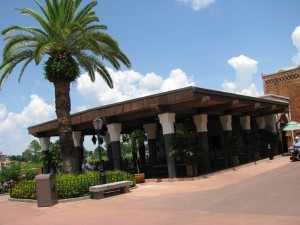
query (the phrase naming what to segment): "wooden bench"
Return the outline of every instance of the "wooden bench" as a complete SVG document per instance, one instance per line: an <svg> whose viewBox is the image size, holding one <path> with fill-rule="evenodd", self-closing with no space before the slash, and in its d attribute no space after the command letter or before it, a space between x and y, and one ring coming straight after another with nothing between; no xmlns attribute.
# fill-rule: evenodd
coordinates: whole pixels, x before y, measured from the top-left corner
<svg viewBox="0 0 300 225"><path fill-rule="evenodd" d="M132 181L118 181L120 182L109 183L100 185L92 186L89 187L89 191L93 194L93 198L96 199L100 199L104 198L104 192L107 191L119 189L121 193L128 193L129 191L129 187L134 184L133 183Z"/></svg>

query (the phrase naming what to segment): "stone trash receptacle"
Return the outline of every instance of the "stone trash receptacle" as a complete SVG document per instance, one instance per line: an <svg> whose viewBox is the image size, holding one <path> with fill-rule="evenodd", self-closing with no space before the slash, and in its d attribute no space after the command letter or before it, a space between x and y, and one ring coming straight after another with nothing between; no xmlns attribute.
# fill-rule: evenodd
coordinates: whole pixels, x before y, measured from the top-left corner
<svg viewBox="0 0 300 225"><path fill-rule="evenodd" d="M40 174L35 177L36 186L36 190L37 202L38 207L50 207L58 203L58 198L56 188L56 179L55 174Z"/></svg>

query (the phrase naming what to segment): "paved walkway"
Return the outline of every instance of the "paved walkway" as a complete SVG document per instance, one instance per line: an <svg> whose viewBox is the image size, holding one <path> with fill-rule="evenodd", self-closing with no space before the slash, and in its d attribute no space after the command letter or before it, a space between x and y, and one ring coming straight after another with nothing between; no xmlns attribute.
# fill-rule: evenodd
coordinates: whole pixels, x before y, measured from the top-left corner
<svg viewBox="0 0 300 225"><path fill-rule="evenodd" d="M300 202L298 188L300 183L299 162L291 163L288 157L277 157L273 160L262 160L257 163L228 170L210 175L206 178L190 181L160 182L148 182L139 185L129 193L110 196L100 200L87 199L79 201L60 203L52 207L38 208L36 203L17 202L9 201L7 195L0 196L0 224L11 225L58 225L62 224L83 225L94 225L98 224L113 225L166 225L170 224L175 225L183 224L188 225L192 224L215 225L258 225L262 224L267 225L296 225L300 224Z"/></svg>

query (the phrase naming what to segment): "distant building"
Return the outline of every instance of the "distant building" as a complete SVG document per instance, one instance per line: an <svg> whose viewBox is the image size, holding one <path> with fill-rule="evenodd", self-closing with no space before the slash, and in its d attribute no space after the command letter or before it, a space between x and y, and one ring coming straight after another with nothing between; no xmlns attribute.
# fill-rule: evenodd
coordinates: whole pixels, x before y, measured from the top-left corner
<svg viewBox="0 0 300 225"><path fill-rule="evenodd" d="M273 94L288 97L289 99L290 107L289 111L289 115L287 115L291 121L295 121L300 122L300 64L298 67L291 69L279 69L276 73L268 74L262 74L263 86L265 95ZM292 135L299 135L300 131L298 130L293 132L283 132L283 142L287 142L289 147L293 142ZM286 121L281 121L282 123L286 123ZM287 141L284 141L285 138L287 138ZM284 148L288 148L285 145Z"/></svg>
<svg viewBox="0 0 300 225"><path fill-rule="evenodd" d="M0 152L0 168L3 166L9 166L10 165L10 161L8 160L7 156L2 154L2 152Z"/></svg>
<svg viewBox="0 0 300 225"><path fill-rule="evenodd" d="M289 97L290 101L290 119L294 121L300 122L300 64L298 67L291 69L284 70L282 69L278 70L278 72L270 74L262 74L263 85L265 94L272 94Z"/></svg>

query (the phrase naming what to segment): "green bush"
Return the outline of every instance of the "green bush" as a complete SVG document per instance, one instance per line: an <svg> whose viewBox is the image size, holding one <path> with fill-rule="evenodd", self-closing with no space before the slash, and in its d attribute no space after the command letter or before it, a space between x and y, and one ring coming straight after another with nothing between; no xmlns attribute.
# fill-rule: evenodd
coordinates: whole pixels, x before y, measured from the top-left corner
<svg viewBox="0 0 300 225"><path fill-rule="evenodd" d="M14 181L19 181L19 177L21 170L21 163L19 162L13 162L15 163L11 163L10 166L4 167L0 170L0 183L2 184L9 181L13 180Z"/></svg>
<svg viewBox="0 0 300 225"><path fill-rule="evenodd" d="M89 186L97 185L100 184L99 172L91 172L75 175L65 174L56 176L56 187L59 200L60 199L64 199L77 197L81 197L89 194ZM36 199L35 180L24 180L15 185L12 189L10 198L31 199ZM107 171L105 172L107 179L107 183L110 183L124 180L128 180L133 181L135 186L135 180L132 174L128 173L124 171Z"/></svg>
<svg viewBox="0 0 300 225"><path fill-rule="evenodd" d="M26 170L25 174L25 178L28 180L35 179L36 175L38 175L38 172L34 170L33 170L30 169Z"/></svg>

